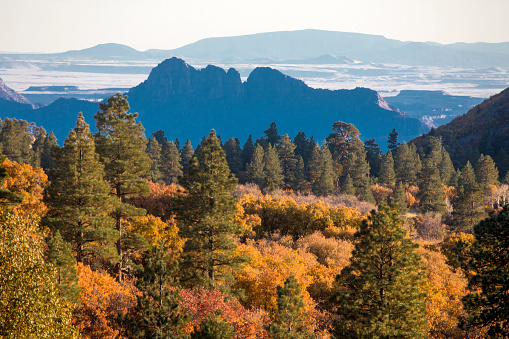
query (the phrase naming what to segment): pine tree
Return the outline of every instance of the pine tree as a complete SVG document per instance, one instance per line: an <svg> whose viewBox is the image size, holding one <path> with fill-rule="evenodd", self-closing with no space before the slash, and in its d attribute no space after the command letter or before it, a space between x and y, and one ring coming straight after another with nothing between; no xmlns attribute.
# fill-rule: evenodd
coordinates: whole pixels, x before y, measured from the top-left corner
<svg viewBox="0 0 509 339"><path fill-rule="evenodd" d="M191 339L229 339L234 338L234 328L224 320L221 318L222 312L219 308L215 312L209 314L201 326L201 328L196 330L191 335Z"/></svg>
<svg viewBox="0 0 509 339"><path fill-rule="evenodd" d="M421 168L421 164L420 159L413 144L410 148L407 143L403 142L398 148L394 156L394 168L396 176L396 181L400 181L404 183L412 185L416 185L418 181L417 176Z"/></svg>
<svg viewBox="0 0 509 339"><path fill-rule="evenodd" d="M155 138L153 138L148 140L147 148L146 151L147 155L151 161L151 165L150 170L146 172L145 177L148 180L158 183L162 183L162 175L160 171L161 163L161 150L162 150L161 146Z"/></svg>
<svg viewBox="0 0 509 339"><path fill-rule="evenodd" d="M375 204L375 200L371 191L369 182L365 182L363 186L356 189L357 195L358 198L362 201L364 201L370 203Z"/></svg>
<svg viewBox="0 0 509 339"><path fill-rule="evenodd" d="M137 277L136 286L141 293L137 298L137 305L135 309L135 316L129 315L123 318L122 321L128 329L131 338L151 338L158 339L187 338L188 336L184 333L183 328L186 323L190 321L190 316L186 314L181 305L180 298L180 288L178 280L174 279L177 269L177 261L171 266L168 254L168 248L161 246L154 246L150 254L146 258L143 269L137 272Z"/></svg>
<svg viewBox="0 0 509 339"><path fill-rule="evenodd" d="M475 175L477 183L484 189L487 185L497 185L499 184L498 180L499 174L498 170L493 160L489 155L485 156L481 154L477 162L475 169Z"/></svg>
<svg viewBox="0 0 509 339"><path fill-rule="evenodd" d="M438 167L442 183L445 185L449 185L451 180L451 177L455 170L452 162L448 153L443 146L441 149L441 161L438 165Z"/></svg>
<svg viewBox="0 0 509 339"><path fill-rule="evenodd" d="M295 173L294 180L291 187L297 190L301 190L303 186L304 186L306 182L306 178L305 165L303 160L301 156L298 156L298 160L295 169Z"/></svg>
<svg viewBox="0 0 509 339"><path fill-rule="evenodd" d="M263 160L264 164L265 187L270 187L272 186L277 188L281 186L284 180L283 169L282 169L280 160L275 146L270 143L265 151Z"/></svg>
<svg viewBox="0 0 509 339"><path fill-rule="evenodd" d="M379 174L379 182L382 184L391 185L395 183L396 179L396 177L394 169L394 163L391 150L390 150L382 157L382 161Z"/></svg>
<svg viewBox="0 0 509 339"><path fill-rule="evenodd" d="M242 163L240 143L238 139L231 138L224 144L223 148L225 152L227 161L231 172L235 174L239 173L242 169Z"/></svg>
<svg viewBox="0 0 509 339"><path fill-rule="evenodd" d="M261 189L265 182L264 163L263 159L264 155L264 151L262 145L257 145L255 149L251 160L246 167L248 181L257 184Z"/></svg>
<svg viewBox="0 0 509 339"><path fill-rule="evenodd" d="M355 154L357 157L360 153L364 154L364 147L362 142L359 137L360 134L357 128L352 124L350 124L340 121L333 123L332 127L333 131L326 139L330 151L333 157L334 162L342 165L350 154Z"/></svg>
<svg viewBox="0 0 509 339"><path fill-rule="evenodd" d="M153 133L152 134L153 137L161 146L167 143L168 141L166 135L165 137L165 133L163 130L159 130Z"/></svg>
<svg viewBox="0 0 509 339"><path fill-rule="evenodd" d="M370 176L373 177L378 178L381 165L382 161L382 152L378 144L375 143L375 139L368 139L364 144L364 148L366 155L366 160L370 167Z"/></svg>
<svg viewBox="0 0 509 339"><path fill-rule="evenodd" d="M29 164L33 158L33 151L31 147L32 143L33 137L29 132L29 123L23 120L12 119L6 118L2 123L0 133L0 147L2 152L9 160L18 162L19 163L25 163Z"/></svg>
<svg viewBox="0 0 509 339"><path fill-rule="evenodd" d="M296 147L286 133L281 139L278 146L277 145L277 150L279 157L284 178L285 186L291 188L293 183L295 180L295 173L297 162L297 158L294 152L295 152Z"/></svg>
<svg viewBox="0 0 509 339"><path fill-rule="evenodd" d="M181 156L182 168L183 174L187 173L187 171L189 167L189 162L192 158L194 154L194 152L191 143L189 139L187 139L182 151Z"/></svg>
<svg viewBox="0 0 509 339"><path fill-rule="evenodd" d="M327 147L325 143L322 146L321 151L323 168L319 178L313 184L312 188L313 194L320 196L326 196L333 193L335 190L333 165L332 156Z"/></svg>
<svg viewBox="0 0 509 339"><path fill-rule="evenodd" d="M55 168L51 172L52 181L45 193L44 200L50 209L42 222L55 232L59 231L63 239L72 245L77 261L89 264L96 258L111 259L115 258L113 246L116 240L116 234L114 228L114 220L106 214L113 208L113 203L109 196L110 192L110 187L104 179L104 166L100 163L99 158L95 151L94 139L81 112L77 120L76 125L65 140L62 148L54 150L54 158Z"/></svg>
<svg viewBox="0 0 509 339"><path fill-rule="evenodd" d="M123 267L124 255L122 239L126 236L124 228L123 219L146 214L145 210L135 208L125 202L126 198L149 194L147 181L141 178L150 167L150 161L145 153L146 143L144 135L144 129L140 122L136 123L137 113L128 113L129 108L128 99L119 93L109 98L106 103L99 104L100 111L95 114L96 123L98 131L95 135L97 153L105 167L105 178L108 182L117 201L115 209L112 214L115 220L116 229L118 233L117 252L119 257L118 268L118 281L123 281Z"/></svg>
<svg viewBox="0 0 509 339"><path fill-rule="evenodd" d="M233 237L240 236L241 227L234 222L234 218L237 211L237 198L230 193L236 188L237 179L230 173L225 154L220 145L213 129L198 153L191 161L188 173L181 178L180 183L188 191L187 195L176 198L175 203L180 236L187 239L182 255L182 270L183 282L191 286L199 286L207 288L226 287L225 283L233 281L232 271L245 259L234 255L236 247Z"/></svg>
<svg viewBox="0 0 509 339"><path fill-rule="evenodd" d="M504 206L503 210L482 221L474 227L475 240L468 252L469 261L464 270L470 272L468 286L469 293L463 299L463 305L469 316L464 320L471 326L488 329L488 337L493 338L509 338L509 305L507 295L509 288L509 260L508 256L509 240L509 206Z"/></svg>
<svg viewBox="0 0 509 339"><path fill-rule="evenodd" d="M429 158L425 160L420 173L419 174L419 191L420 207L422 214L430 211L444 214L446 206L445 201L445 195L443 190L438 168L433 163Z"/></svg>
<svg viewBox="0 0 509 339"><path fill-rule="evenodd" d="M425 277L422 271L420 257L415 251L416 246L406 235L406 231L402 229L396 205L381 203L377 212L373 210L354 235L355 248L352 253L349 266L345 267L336 279L339 289L333 296L332 300L338 308L339 319L335 323L335 337L340 338L426 338L425 295Z"/></svg>
<svg viewBox="0 0 509 339"><path fill-rule="evenodd" d="M55 166L55 164L52 155L55 149L58 149L59 147L57 143L57 140L52 130L44 139L43 145L40 157L40 162L41 168L43 168L46 173L50 173ZM50 175L50 180L52 179Z"/></svg>
<svg viewBox="0 0 509 339"><path fill-rule="evenodd" d="M315 143L309 160L307 169L308 168L309 181L312 185L318 179L323 171L323 158L320 149L320 147Z"/></svg>
<svg viewBox="0 0 509 339"><path fill-rule="evenodd" d="M304 319L308 316L304 309L304 305L301 287L292 272L286 280L283 287L277 285L277 308L274 313L274 319L267 327L270 339L280 339L293 338L297 339L314 338L314 334L309 332L302 324Z"/></svg>
<svg viewBox="0 0 509 339"><path fill-rule="evenodd" d="M399 206L399 210L400 214L405 215L408 210L406 199L406 193L404 185L399 181L398 181L395 186L394 195L394 203L395 203Z"/></svg>
<svg viewBox="0 0 509 339"><path fill-rule="evenodd" d="M351 175L354 185L358 191L368 189L369 191L370 184L369 171L370 171L368 163L366 162L364 153L360 153L356 156L353 156L352 162L344 168L344 175L349 174ZM349 165L353 162L353 166Z"/></svg>
<svg viewBox="0 0 509 339"><path fill-rule="evenodd" d="M178 182L178 177L183 175L180 153L175 144L170 141L163 145L161 155L161 164L160 171L164 182L169 185L169 184Z"/></svg>
<svg viewBox="0 0 509 339"><path fill-rule="evenodd" d="M71 304L76 304L79 299L81 291L78 285L78 279L76 267L76 261L74 256L71 251L71 246L63 240L58 230L55 235L47 242L46 260L54 266L56 270L55 285L59 290L61 297Z"/></svg>
<svg viewBox="0 0 509 339"><path fill-rule="evenodd" d="M304 132L298 132L298 133L294 138L293 142L296 147L294 152L296 156L301 156L303 159L305 165L307 165L307 161L308 162L315 144L314 142L307 138Z"/></svg>
<svg viewBox="0 0 509 339"><path fill-rule="evenodd" d="M247 169L247 165L251 160L253 156L254 150L255 152L255 147L253 142L252 135L250 134L243 146L241 153L242 163L243 169Z"/></svg>
<svg viewBox="0 0 509 339"><path fill-rule="evenodd" d="M505 149L501 148L494 159L495 162L500 174L500 175L502 179L505 174L505 173L509 172L509 157Z"/></svg>
<svg viewBox="0 0 509 339"><path fill-rule="evenodd" d="M393 129L389 134L387 144L388 142L388 150L392 152L395 152L399 146L398 137L399 134L397 133L395 128L393 128Z"/></svg>
<svg viewBox="0 0 509 339"><path fill-rule="evenodd" d="M340 189L341 193L343 193L349 195L355 195L355 188L353 184L353 180L351 178L349 174L347 174L347 175L343 181Z"/></svg>
<svg viewBox="0 0 509 339"><path fill-rule="evenodd" d="M278 132L277 127L275 122L272 122L269 128L264 131L265 137L265 141L266 139L267 143L272 145L273 146L277 146L281 139L281 137Z"/></svg>
<svg viewBox="0 0 509 339"><path fill-rule="evenodd" d="M453 218L452 223L455 230L465 232L472 232L473 226L487 216L484 211L483 196L483 191L477 183L475 179L475 173L469 161L467 163L461 172L458 182L457 196L453 202L454 211L452 212Z"/></svg>

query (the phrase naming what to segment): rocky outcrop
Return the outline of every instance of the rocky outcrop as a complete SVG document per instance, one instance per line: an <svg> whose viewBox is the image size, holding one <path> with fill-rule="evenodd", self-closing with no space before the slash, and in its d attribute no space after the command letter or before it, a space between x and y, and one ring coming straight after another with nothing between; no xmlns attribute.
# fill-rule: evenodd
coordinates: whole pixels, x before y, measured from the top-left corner
<svg viewBox="0 0 509 339"><path fill-rule="evenodd" d="M14 90L8 87L2 79L0 77L0 99L1 99L18 103L23 104L33 105L29 100L18 93Z"/></svg>

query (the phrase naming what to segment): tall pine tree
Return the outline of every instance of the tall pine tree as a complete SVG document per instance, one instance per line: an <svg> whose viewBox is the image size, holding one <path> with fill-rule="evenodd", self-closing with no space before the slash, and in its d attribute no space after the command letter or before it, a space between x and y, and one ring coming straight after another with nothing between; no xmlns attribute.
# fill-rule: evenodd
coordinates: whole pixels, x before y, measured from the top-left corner
<svg viewBox="0 0 509 339"><path fill-rule="evenodd" d="M349 266L345 267L336 279L339 289L331 299L338 308L339 318L335 325L335 337L340 338L426 338L426 311L425 276L422 271L420 256L415 251L416 246L406 235L406 231L401 228L401 223L396 205L381 203L377 212L373 210L354 235L355 248L352 253Z"/></svg>
<svg viewBox="0 0 509 339"><path fill-rule="evenodd" d="M181 178L180 183L188 191L187 195L176 198L175 203L180 236L187 239L182 255L182 281L189 286L199 286L207 288L223 288L233 281L232 270L244 259L234 255L236 247L234 238L241 235L241 227L233 221L237 210L237 199L232 194L238 180L230 173L225 154L213 129L198 153L191 161L188 173Z"/></svg>
<svg viewBox="0 0 509 339"><path fill-rule="evenodd" d="M76 125L65 140L62 148L55 150L54 156L55 168L51 172L52 181L45 193L44 200L50 209L42 222L55 232L59 231L63 239L71 244L78 262L84 262L90 265L95 258L111 259L115 258L113 246L117 239L114 227L114 220L107 214L114 205L110 197L110 187L104 179L104 166L100 163L99 158L95 151L94 139L81 112L77 120Z"/></svg>
<svg viewBox="0 0 509 339"><path fill-rule="evenodd" d="M126 203L126 198L149 194L147 181L141 178L150 167L150 161L145 152L146 144L143 127L140 122L136 123L137 113L128 113L129 109L127 98L118 93L99 105L100 110L95 115L96 123L98 132L95 134L96 148L105 169L105 178L108 182L112 190L112 194L116 199L116 206L111 214L115 220L116 229L118 233L117 250L119 260L117 268L118 280L122 282L124 261L123 240L126 236L123 219L146 214L145 210L135 208Z"/></svg>

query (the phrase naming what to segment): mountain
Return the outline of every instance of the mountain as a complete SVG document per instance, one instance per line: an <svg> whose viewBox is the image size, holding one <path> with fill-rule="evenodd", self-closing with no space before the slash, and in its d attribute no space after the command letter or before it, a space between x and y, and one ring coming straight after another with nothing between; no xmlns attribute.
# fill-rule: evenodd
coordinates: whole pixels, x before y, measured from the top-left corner
<svg viewBox="0 0 509 339"><path fill-rule="evenodd" d="M15 111L24 110L29 110L33 108L33 104L26 98L18 93L14 90L7 86L4 81L0 77L0 114L4 115L4 114Z"/></svg>
<svg viewBox="0 0 509 339"><path fill-rule="evenodd" d="M426 126L417 119L406 116L383 100L375 91L364 88L357 88L353 90L327 90L310 88L304 82L285 75L274 69L266 67L259 67L252 71L245 83L241 81L239 73L233 67L226 71L221 68L210 65L203 69L198 70L178 58L172 58L164 61L152 70L147 80L130 90L127 94L132 111L139 112L141 122L149 133L160 129L164 130L169 138L177 137L182 140L188 138L195 143L213 128L224 138L235 137L245 139L251 132L255 138L262 135L271 122L275 121L281 134L286 133L292 136L303 130L308 136L313 135L319 140L323 140L331 131L332 124L339 120L354 124L360 130L362 139L375 138L382 144L392 129L396 128L402 140L408 140L427 130Z"/></svg>
<svg viewBox="0 0 509 339"><path fill-rule="evenodd" d="M430 137L440 137L444 145L448 150L457 167L462 167L467 160L473 163L477 161L476 157L481 153L489 155L496 160L499 167L504 165L504 171L502 177L509 168L509 159L497 161L502 157L505 159L508 155L500 155L503 153L509 153L509 87L501 92L485 100L480 104L473 107L465 114L456 118L449 123L432 130L428 133L411 141L419 145L424 146Z"/></svg>
<svg viewBox="0 0 509 339"><path fill-rule="evenodd" d="M38 126L44 127L48 132L53 131L60 145L68 135L70 130L75 127L76 122L79 112L83 112L86 121L90 126L92 131L95 131L95 121L92 116L98 111L98 103L81 100L60 98L47 106L33 110L26 110L12 111L9 113L3 113L1 118L14 118L33 122Z"/></svg>
<svg viewBox="0 0 509 339"><path fill-rule="evenodd" d="M49 54L0 54L0 67L8 68L23 67L38 67L44 69L63 69L73 71L91 71L90 65L72 64L65 67L55 61L91 60L158 61L175 56L198 62L230 63L263 60L277 63L289 60L293 63L343 63L353 59L364 62L410 65L448 66L455 67L509 67L509 42L497 43L457 43L444 45L432 42L405 42L376 35L308 29L306 30L271 32L229 37L220 37L208 38L171 50L152 49L142 52L125 45L111 43L98 45L87 49ZM116 72L110 65L96 65L92 70ZM146 71L146 68L136 70L134 66L129 65L130 69L123 69L123 72ZM342 56L335 60L330 56ZM137 64L135 66L145 67Z"/></svg>

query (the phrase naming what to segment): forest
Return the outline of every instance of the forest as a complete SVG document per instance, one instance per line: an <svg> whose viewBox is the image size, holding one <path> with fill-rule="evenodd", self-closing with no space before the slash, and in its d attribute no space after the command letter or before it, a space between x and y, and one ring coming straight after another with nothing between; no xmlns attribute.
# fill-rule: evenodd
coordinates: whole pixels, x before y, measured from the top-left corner
<svg viewBox="0 0 509 339"><path fill-rule="evenodd" d="M136 113L130 113L127 97L118 94L103 102L94 118L97 131L94 135L81 113L61 147L43 128L22 120L4 118L0 131L0 338L466 338L508 338L509 186L509 173L503 157L495 160L473 149L450 156L440 137L431 135L419 144L399 142L396 128L387 136L386 147L373 139L362 142L354 125L339 121L334 123L330 134L321 144L301 131L296 136L280 135L274 122L255 140L250 134L242 147L238 138L221 139L213 129L194 149L190 141L169 140L162 129L147 138Z"/></svg>

